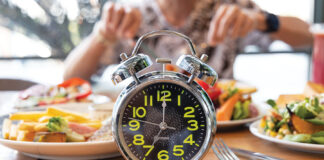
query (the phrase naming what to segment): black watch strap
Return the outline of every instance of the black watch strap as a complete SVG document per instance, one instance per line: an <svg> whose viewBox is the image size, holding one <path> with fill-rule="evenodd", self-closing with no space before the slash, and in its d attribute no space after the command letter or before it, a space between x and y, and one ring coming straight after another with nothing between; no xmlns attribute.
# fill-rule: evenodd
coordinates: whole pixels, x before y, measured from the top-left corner
<svg viewBox="0 0 324 160"><path fill-rule="evenodd" d="M265 31L263 32L267 33L270 33L278 31L280 24L279 19L276 15L266 12L265 13L266 21L266 25L267 27Z"/></svg>

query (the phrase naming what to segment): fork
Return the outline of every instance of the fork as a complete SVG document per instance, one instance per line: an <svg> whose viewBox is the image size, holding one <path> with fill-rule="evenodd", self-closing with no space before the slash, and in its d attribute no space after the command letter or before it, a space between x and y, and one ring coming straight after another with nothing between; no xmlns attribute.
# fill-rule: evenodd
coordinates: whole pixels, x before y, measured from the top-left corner
<svg viewBox="0 0 324 160"><path fill-rule="evenodd" d="M216 138L212 147L213 150L215 154L218 158L220 160L239 160L239 159L234 153L224 142L221 138L218 139Z"/></svg>

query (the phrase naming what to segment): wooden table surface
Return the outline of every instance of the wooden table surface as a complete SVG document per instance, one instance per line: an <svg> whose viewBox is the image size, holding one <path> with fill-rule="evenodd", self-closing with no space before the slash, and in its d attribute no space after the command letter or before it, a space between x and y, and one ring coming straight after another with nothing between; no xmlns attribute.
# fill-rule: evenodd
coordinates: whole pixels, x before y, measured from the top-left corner
<svg viewBox="0 0 324 160"><path fill-rule="evenodd" d="M222 138L225 142L225 143L231 147L236 148L263 153L264 154L276 157L281 159L304 160L317 160L324 159L324 155L311 153L302 152L298 151L290 150L279 145L266 141L260 139L256 137L251 134L246 126L244 126L231 130L224 131L218 130L215 138ZM0 113L3 114L8 112L12 110L11 107L12 102L17 94L17 92L0 91ZM16 151L0 145L0 160L33 160L35 159L26 156ZM214 154L211 149L210 149L204 160L215 160L218 158ZM111 160L119 160L123 159L122 157L118 157Z"/></svg>

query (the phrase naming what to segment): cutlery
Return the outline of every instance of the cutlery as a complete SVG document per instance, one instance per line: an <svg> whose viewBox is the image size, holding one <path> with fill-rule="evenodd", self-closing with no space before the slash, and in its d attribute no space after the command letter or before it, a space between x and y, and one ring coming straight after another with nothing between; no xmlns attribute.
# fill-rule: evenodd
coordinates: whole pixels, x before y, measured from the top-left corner
<svg viewBox="0 0 324 160"><path fill-rule="evenodd" d="M281 159L274 157L268 156L261 153L248 151L246 150L239 149L235 148L231 148L232 151L237 155L241 157L244 157L248 159L259 160L281 160Z"/></svg>
<svg viewBox="0 0 324 160"><path fill-rule="evenodd" d="M234 153L224 142L221 138L219 139L216 138L214 141L214 146L213 144L212 148L215 154L218 158L220 160L239 160L239 159Z"/></svg>

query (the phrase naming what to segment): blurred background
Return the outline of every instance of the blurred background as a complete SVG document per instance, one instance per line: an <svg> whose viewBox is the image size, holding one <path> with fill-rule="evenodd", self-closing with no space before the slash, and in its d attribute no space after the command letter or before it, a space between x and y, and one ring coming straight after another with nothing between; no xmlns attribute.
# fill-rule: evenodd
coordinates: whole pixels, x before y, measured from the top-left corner
<svg viewBox="0 0 324 160"><path fill-rule="evenodd" d="M91 32L95 22L99 19L101 10L106 0L0 0L0 79L23 79L45 84L55 84L60 83L63 79L64 59L75 46L79 44L81 40ZM247 46L244 51L236 59L234 67L234 78L249 83L259 88L259 92L255 96L259 99L274 98L280 93L301 93L304 87L310 76L311 52L311 48L301 48L293 49L288 45L281 41L274 41L269 48L269 52L265 53L260 53L259 49L255 46ZM269 1L261 0L252 0L262 8L272 13L281 15L296 16L306 21L311 24L324 21L324 2L321 0L273 0Z"/></svg>

